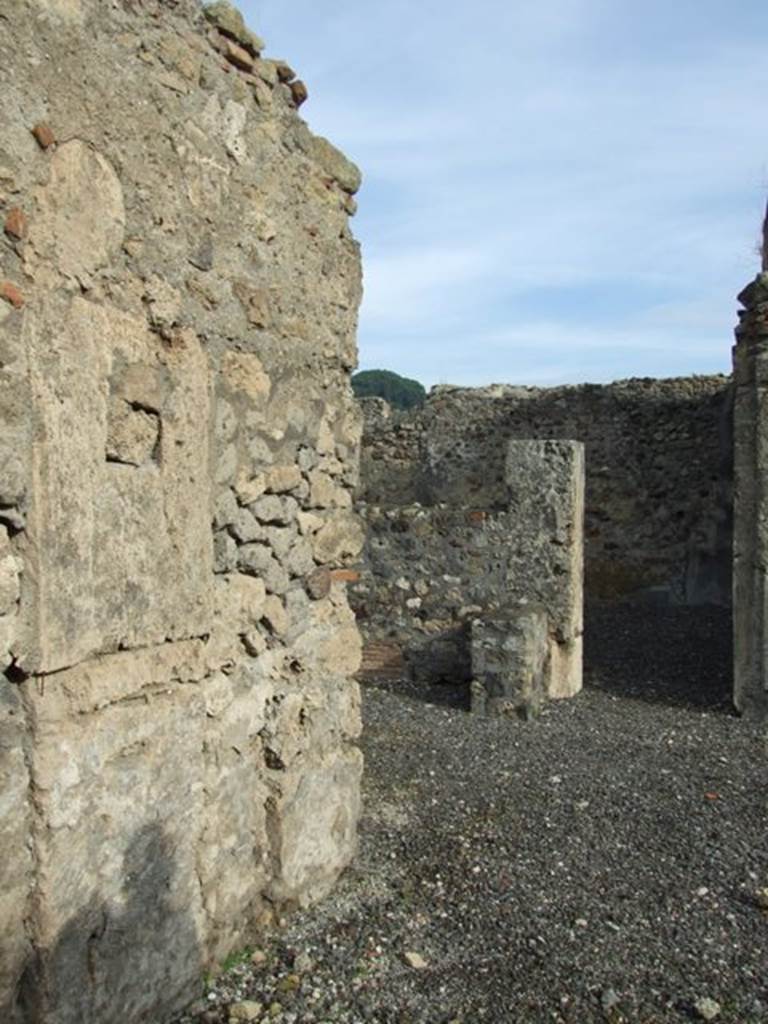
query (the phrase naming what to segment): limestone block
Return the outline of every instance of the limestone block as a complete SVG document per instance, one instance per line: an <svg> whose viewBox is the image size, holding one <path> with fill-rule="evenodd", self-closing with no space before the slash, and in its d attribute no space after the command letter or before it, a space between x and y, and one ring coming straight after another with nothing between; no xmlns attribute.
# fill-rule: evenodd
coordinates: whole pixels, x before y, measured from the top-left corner
<svg viewBox="0 0 768 1024"><path fill-rule="evenodd" d="M311 147L312 154L326 173L337 182L342 189L350 194L354 194L359 190L361 183L361 173L359 168L326 139L320 136L312 137Z"/></svg>
<svg viewBox="0 0 768 1024"><path fill-rule="evenodd" d="M25 719L19 692L16 686L4 681L0 685L0 850L4 851L0 859L0 989L0 1020L12 1021L12 1005L16 986L32 952L25 926L27 903L33 883L32 847L28 840L31 818L28 800L29 782L23 747Z"/></svg>
<svg viewBox="0 0 768 1024"><path fill-rule="evenodd" d="M512 602L525 600L546 609L551 645L549 694L552 698L570 696L579 691L582 683L580 638L583 632L583 559L584 485L584 446L580 442L543 440L515 441L508 442L505 471L510 529L506 581L507 599Z"/></svg>
<svg viewBox="0 0 768 1024"><path fill-rule="evenodd" d="M155 1014L167 1015L186 1001L205 960L203 914L196 865L204 807L204 777L200 753L208 721L202 686L188 684L203 671L203 644L192 642L105 657L61 673L54 682L30 679L23 687L33 726L34 741L31 762L37 809L46 827L37 834L38 890L33 926L37 957L29 962L21 988L21 998L35 1020L57 1020L57 1024L138 1019Z"/></svg>
<svg viewBox="0 0 768 1024"><path fill-rule="evenodd" d="M222 626L236 633L246 632L259 622L265 609L266 589L263 581L255 577L238 573L218 575L215 582L216 594L216 614Z"/></svg>
<svg viewBox="0 0 768 1024"><path fill-rule="evenodd" d="M238 41L252 53L257 55L264 47L264 43L257 35L247 28L242 15L237 8L226 0L214 0L204 6L204 14L209 21L227 35Z"/></svg>
<svg viewBox="0 0 768 1024"><path fill-rule="evenodd" d="M265 706L272 692L263 672L243 669L219 680L224 703L209 706L205 737L204 779L206 796L197 865L207 919L210 957L219 960L229 951L252 940L255 918L262 907L262 897L270 871L270 852L266 826L266 807L269 794L264 776L260 737L266 722ZM209 694L210 683L205 682L204 693Z"/></svg>
<svg viewBox="0 0 768 1024"><path fill-rule="evenodd" d="M550 644L547 612L541 608L522 605L515 611L511 611L508 617L473 621L471 625L471 663L472 683L471 692L473 713L496 715L515 713L525 715L537 713L548 694Z"/></svg>
<svg viewBox="0 0 768 1024"><path fill-rule="evenodd" d="M105 265L122 243L125 225L125 214L121 184L113 168L102 155L80 140L74 139L60 145L51 158L49 182L37 194L37 210L31 220L25 255L26 269L33 278L53 284L57 274L86 284L97 270Z"/></svg>
<svg viewBox="0 0 768 1024"><path fill-rule="evenodd" d="M228 351L224 357L222 368L222 375L228 386L235 392L240 392L254 402L259 403L268 399L271 389L270 379L258 357L252 354L233 351Z"/></svg>
<svg viewBox="0 0 768 1024"><path fill-rule="evenodd" d="M281 793L272 800L269 825L276 873L268 890L273 901L293 900L304 906L328 893L339 874L350 862L356 851L356 823L360 810L359 786L362 769L362 754L355 747L334 751L319 763L306 764L289 772L281 782Z"/></svg>
<svg viewBox="0 0 768 1024"><path fill-rule="evenodd" d="M314 556L319 563L335 563L357 557L362 550L364 542L364 533L361 525L357 517L350 513L336 515L325 523L314 536L313 541Z"/></svg>
<svg viewBox="0 0 768 1024"><path fill-rule="evenodd" d="M210 578L212 570L208 422L209 392L207 360L194 334L185 332L168 345L149 332L141 319L77 298L63 311L53 301L27 312L25 326L37 430L32 452L35 485L29 512L31 620L21 663L28 672L50 672L76 663L96 653L209 633L212 613Z"/></svg>
<svg viewBox="0 0 768 1024"><path fill-rule="evenodd" d="M266 475L266 489L268 493L280 494L295 490L301 482L302 478L301 472L298 466L294 465L287 466L274 466Z"/></svg>

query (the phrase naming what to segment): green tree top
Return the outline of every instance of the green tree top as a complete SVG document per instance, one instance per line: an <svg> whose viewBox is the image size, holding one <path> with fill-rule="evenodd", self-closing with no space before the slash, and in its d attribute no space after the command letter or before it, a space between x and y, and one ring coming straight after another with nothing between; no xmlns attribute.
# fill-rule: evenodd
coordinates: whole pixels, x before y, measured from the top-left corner
<svg viewBox="0 0 768 1024"><path fill-rule="evenodd" d="M409 409L423 405L426 397L426 390L418 381L403 377L392 371L378 370L361 371L353 376L351 382L354 393L358 398L369 397L379 397L384 399L394 407L400 409Z"/></svg>

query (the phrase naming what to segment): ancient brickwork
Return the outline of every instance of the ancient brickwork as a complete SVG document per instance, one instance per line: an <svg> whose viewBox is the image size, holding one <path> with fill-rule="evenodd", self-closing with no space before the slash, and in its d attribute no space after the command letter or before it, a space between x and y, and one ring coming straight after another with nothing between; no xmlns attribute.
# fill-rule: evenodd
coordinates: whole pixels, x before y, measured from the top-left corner
<svg viewBox="0 0 768 1024"><path fill-rule="evenodd" d="M348 226L360 174L328 141L313 137L296 111L307 91L284 62L262 58L262 44L227 3L203 9L193 0L8 0L0 11L0 217L4 233L0 247L0 655L0 1018L10 1023L103 1024L163 1019L189 997L205 969L245 942L279 909L325 894L354 852L361 758L357 748L359 639L340 568L360 554L363 532L351 509L361 423L348 385L361 289L359 253Z"/></svg>
<svg viewBox="0 0 768 1024"><path fill-rule="evenodd" d="M734 703L741 712L752 717L768 719L768 649L766 634L768 630L768 517L766 505L765 480L768 473L768 274L764 272L742 292L740 299L745 308L741 311L734 352L735 405L734 410L734 570L733 574L734 622Z"/></svg>

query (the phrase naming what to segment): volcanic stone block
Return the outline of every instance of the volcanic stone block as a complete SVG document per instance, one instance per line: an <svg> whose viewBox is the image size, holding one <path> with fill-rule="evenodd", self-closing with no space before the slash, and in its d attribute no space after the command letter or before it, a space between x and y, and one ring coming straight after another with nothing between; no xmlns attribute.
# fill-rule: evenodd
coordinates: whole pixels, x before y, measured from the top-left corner
<svg viewBox="0 0 768 1024"><path fill-rule="evenodd" d="M550 647L547 612L541 608L522 605L509 617L486 620L475 619L471 625L471 660L472 664L471 709L473 713L495 715L518 713L522 718L537 714L547 696Z"/></svg>
<svg viewBox="0 0 768 1024"><path fill-rule="evenodd" d="M508 443L505 477L508 490L509 514L513 526L509 540L506 587L508 602L525 601L544 608L547 614L550 647L547 692L550 698L570 697L582 688L584 466L584 446L579 441L515 440Z"/></svg>

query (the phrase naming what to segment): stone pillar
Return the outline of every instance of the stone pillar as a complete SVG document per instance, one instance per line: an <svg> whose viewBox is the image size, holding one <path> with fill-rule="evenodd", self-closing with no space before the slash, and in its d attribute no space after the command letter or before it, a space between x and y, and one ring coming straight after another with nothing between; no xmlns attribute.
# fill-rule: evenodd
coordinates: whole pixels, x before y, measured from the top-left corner
<svg viewBox="0 0 768 1024"><path fill-rule="evenodd" d="M738 711L751 717L768 718L768 613L766 577L768 570L768 387L768 273L763 272L740 294L739 300L745 308L740 312L733 355L735 393L734 408L734 552L733 575L734 662L734 703Z"/></svg>
<svg viewBox="0 0 768 1024"><path fill-rule="evenodd" d="M511 530L507 575L507 598L510 604L523 601L545 608L547 614L549 643L547 694L550 698L571 697L582 689L584 479L585 475L584 444L575 441L535 440L515 440L508 443L505 477L507 485Z"/></svg>
<svg viewBox="0 0 768 1024"><path fill-rule="evenodd" d="M473 714L504 715L515 714L525 719L535 716L540 710L547 693L549 674L549 653L550 643L547 612L542 608L521 604L505 618L476 619L471 624L471 710Z"/></svg>

